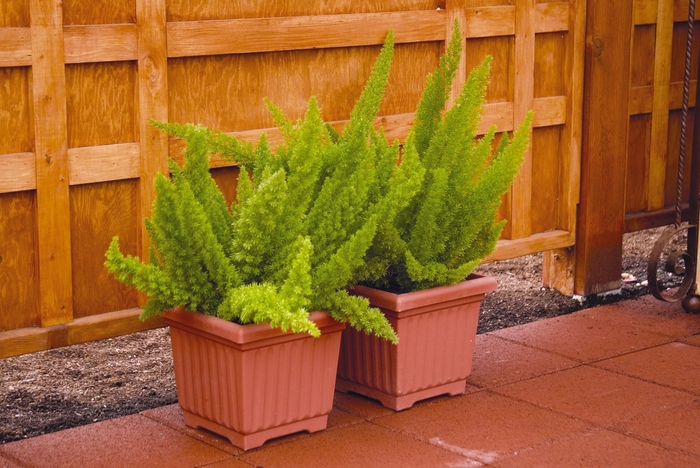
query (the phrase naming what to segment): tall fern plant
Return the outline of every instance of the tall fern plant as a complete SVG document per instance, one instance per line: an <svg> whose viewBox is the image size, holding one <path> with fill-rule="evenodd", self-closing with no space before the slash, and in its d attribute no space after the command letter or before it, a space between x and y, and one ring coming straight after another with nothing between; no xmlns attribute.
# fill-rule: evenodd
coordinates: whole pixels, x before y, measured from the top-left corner
<svg viewBox="0 0 700 468"><path fill-rule="evenodd" d="M362 94L341 136L323 122L316 100L312 98L302 121L291 123L276 106L266 103L285 140L273 153L264 134L255 147L227 135L198 126L155 123L157 127L188 142L183 169L170 162L171 179L160 174L156 179L156 198L152 218L145 223L153 245L148 264L122 254L115 236L107 253L106 267L121 281L149 294L143 313L144 318L178 305L240 323L270 322L272 326L318 336L319 331L308 318L309 310L326 310L331 316L363 331L397 342L397 337L386 318L365 299L347 294L346 287L357 282L363 274L365 257L382 222L391 221L406 207L421 185L423 171L416 155L405 155L398 165L399 144L390 145L373 126L386 85L393 53L393 33L389 34ZM236 200L230 210L208 171L208 158L213 152L237 161L241 167Z"/></svg>
<svg viewBox="0 0 700 468"><path fill-rule="evenodd" d="M454 32L436 70L429 77L417 110L414 126L405 143L403 158L418 159L425 173L417 194L392 222L381 226L367 257L364 284L399 293L452 284L464 280L483 259L494 250L505 223L497 220L497 212L503 195L511 185L523 160L529 141L532 113L528 113L511 138L504 132L494 152L495 125L481 139L477 137L490 72L491 56L487 58L472 71L452 107L444 111L457 70L462 45L459 24L455 22Z"/></svg>

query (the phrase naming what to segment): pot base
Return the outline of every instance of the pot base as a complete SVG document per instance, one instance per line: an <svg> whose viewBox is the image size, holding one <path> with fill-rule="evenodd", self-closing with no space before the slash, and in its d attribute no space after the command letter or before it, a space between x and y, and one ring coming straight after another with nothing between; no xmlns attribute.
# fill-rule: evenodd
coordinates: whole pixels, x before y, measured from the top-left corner
<svg viewBox="0 0 700 468"><path fill-rule="evenodd" d="M184 421L187 426L197 429L205 429L229 440L232 444L245 450L256 448L261 446L267 441L274 438L289 435L298 432L305 432L312 433L324 430L327 426L328 414L275 427L257 432L248 434L242 434L215 422L183 410Z"/></svg>
<svg viewBox="0 0 700 468"><path fill-rule="evenodd" d="M400 411L412 407L416 402L446 394L452 396L460 395L464 393L466 388L466 379L453 382L398 396L392 395L367 386L340 378L336 378L336 390L345 393L353 392L379 401L383 406L396 411Z"/></svg>

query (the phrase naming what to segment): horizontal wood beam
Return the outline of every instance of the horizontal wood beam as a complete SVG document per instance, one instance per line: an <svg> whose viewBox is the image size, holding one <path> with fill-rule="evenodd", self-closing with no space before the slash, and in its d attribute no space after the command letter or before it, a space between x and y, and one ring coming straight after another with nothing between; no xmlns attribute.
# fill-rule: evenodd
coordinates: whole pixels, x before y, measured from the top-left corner
<svg viewBox="0 0 700 468"><path fill-rule="evenodd" d="M653 104L654 86L646 86L632 87L630 90L629 115L634 115L652 113L653 109ZM669 104L669 110L680 110L682 106L683 82L673 82L669 84L669 94L668 98ZM691 108L695 106L696 96L696 88L697 80L691 80L690 83L688 104Z"/></svg>
<svg viewBox="0 0 700 468"><path fill-rule="evenodd" d="M70 323L42 328L33 327L1 332L0 337L0 359L40 351L114 337L165 326L164 318L158 316L142 322L139 318L142 309L135 308L76 319Z"/></svg>
<svg viewBox="0 0 700 468"><path fill-rule="evenodd" d="M625 231L626 233L649 229L674 224L675 220L675 207L651 212L643 212L627 213L625 217ZM682 204L682 221L690 221L690 213L688 203Z"/></svg>
<svg viewBox="0 0 700 468"><path fill-rule="evenodd" d="M533 18L535 33L543 33L567 31L569 28L570 7L569 2L556 2L552 3L538 3L534 10Z"/></svg>
<svg viewBox="0 0 700 468"><path fill-rule="evenodd" d="M270 18L172 22L167 24L168 38L168 56L173 57L266 52L307 49L377 45L382 43L388 29L394 29L397 43L441 41L445 39L445 10L423 10L419 11ZM65 62L69 64L136 60L138 55L138 29L136 24L101 24L97 25L64 25ZM495 6L468 8L465 12L466 22L463 26L465 37L472 38L515 35L515 6ZM31 28L25 27L0 28L0 67L31 66ZM569 6L567 2L539 3L534 10L536 34L568 30Z"/></svg>
<svg viewBox="0 0 700 468"><path fill-rule="evenodd" d="M134 178L140 178L140 150L139 143L124 143L120 144L74 148L69 148L68 153L70 164L70 185L74 185Z"/></svg>
<svg viewBox="0 0 700 468"><path fill-rule="evenodd" d="M395 43L442 41L445 37L445 10L440 10L423 11L291 17L173 22L167 24L168 57L173 57L270 52L310 49L378 45L382 44L389 29L395 29Z"/></svg>
<svg viewBox="0 0 700 468"><path fill-rule="evenodd" d="M633 23L635 26L642 25L655 24L657 21L657 2L654 2L646 0L634 0L634 10ZM683 22L688 20L688 1L686 0L681 2L674 2L673 21L676 22ZM700 19L700 8L696 8L694 18L696 20Z"/></svg>
<svg viewBox="0 0 700 468"><path fill-rule="evenodd" d="M30 66L32 62L31 28L25 27L9 27L7 28L0 28L0 67Z"/></svg>
<svg viewBox="0 0 700 468"><path fill-rule="evenodd" d="M511 240L499 240L495 251L484 260L485 263L510 259L543 251L563 248L575 245L575 237L573 233L561 230L554 230L541 233L534 234L528 237Z"/></svg>
<svg viewBox="0 0 700 468"><path fill-rule="evenodd" d="M5 193L32 190L36 189L36 162L34 153L27 152L23 153L6 154L0 155L0 164L2 164L2 170L0 170L0 193Z"/></svg>
<svg viewBox="0 0 700 468"><path fill-rule="evenodd" d="M106 25L80 25L64 27L65 59L66 63L88 63L137 60L137 49L138 33L136 24L108 24Z"/></svg>

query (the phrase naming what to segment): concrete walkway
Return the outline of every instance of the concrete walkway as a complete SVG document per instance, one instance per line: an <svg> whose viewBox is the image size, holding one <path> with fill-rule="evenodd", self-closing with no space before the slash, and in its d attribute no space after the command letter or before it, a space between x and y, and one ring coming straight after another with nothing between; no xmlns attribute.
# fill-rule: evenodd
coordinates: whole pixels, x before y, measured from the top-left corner
<svg viewBox="0 0 700 468"><path fill-rule="evenodd" d="M420 403L398 414L362 397L337 393L327 430L314 434L297 434L267 442L263 447L245 452L211 434L185 427L177 404L0 446L0 467L290 467L581 467L700 467L700 316L686 315L678 304L665 304L650 297L619 303L478 336L473 371L463 396L441 397Z"/></svg>

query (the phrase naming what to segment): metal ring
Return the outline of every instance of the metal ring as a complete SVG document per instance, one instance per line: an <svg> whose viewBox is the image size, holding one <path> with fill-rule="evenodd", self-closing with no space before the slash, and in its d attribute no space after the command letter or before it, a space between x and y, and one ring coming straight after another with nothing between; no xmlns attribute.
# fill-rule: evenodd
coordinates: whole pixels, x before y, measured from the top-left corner
<svg viewBox="0 0 700 468"><path fill-rule="evenodd" d="M662 234L653 246L648 266L647 276L648 278L648 286L653 296L660 300L667 302L676 302L684 298L690 290L693 284L695 277L695 260L686 252L676 250L669 255L665 263L665 271L673 273L678 276L683 275L683 280L681 285L674 295L663 295L659 288L657 274L659 260L667 243L674 237L682 231L694 227L684 222L680 227L669 226ZM684 267L678 267L678 259L683 259Z"/></svg>

